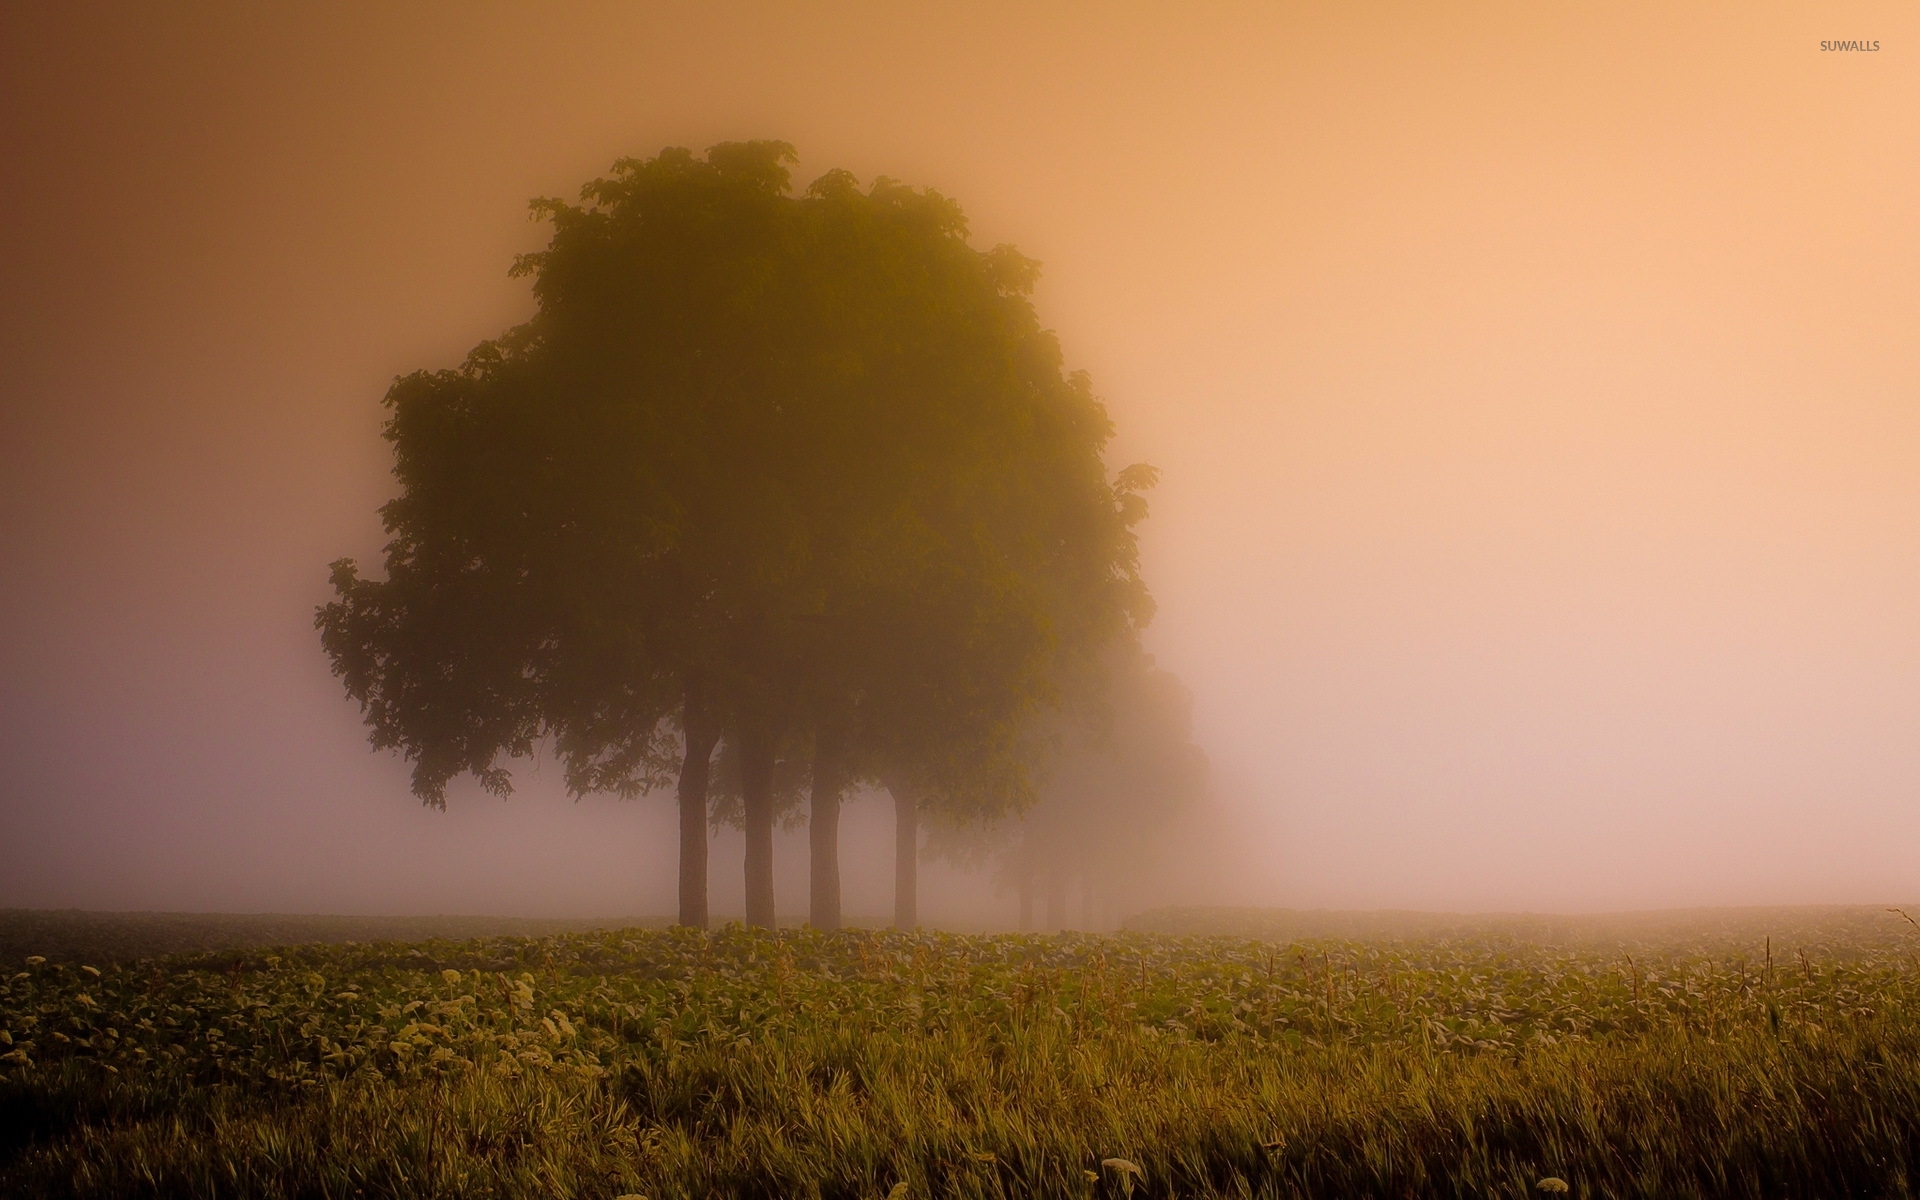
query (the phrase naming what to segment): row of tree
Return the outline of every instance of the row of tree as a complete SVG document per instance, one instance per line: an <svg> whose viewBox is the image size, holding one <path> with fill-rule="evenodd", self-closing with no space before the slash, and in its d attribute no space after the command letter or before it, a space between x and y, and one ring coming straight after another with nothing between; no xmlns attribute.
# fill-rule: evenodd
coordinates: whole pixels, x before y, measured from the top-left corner
<svg viewBox="0 0 1920 1200"><path fill-rule="evenodd" d="M385 578L363 578L350 559L332 564L335 599L316 614L325 651L370 723L374 745L404 752L421 799L443 806L448 783L465 772L499 795L511 792L510 762L550 743L575 794L677 788L681 816L680 921L707 924L707 831L715 763L734 781L746 843L747 921L773 925L772 844L783 774L804 780L811 844L811 922L839 926L838 809L850 787L885 785L898 806L908 924L919 813L976 826L1032 806L1035 729L1149 617L1134 535L1154 472L1138 465L1109 478L1102 455L1112 427L1083 374L1070 374L1028 299L1038 268L1009 248L972 250L959 206L936 193L832 171L793 195L786 143L752 141L620 162L575 202L537 201L553 232L546 249L515 264L534 281L535 316L476 348L460 368L404 376L386 396L399 495L384 507Z"/></svg>
<svg viewBox="0 0 1920 1200"><path fill-rule="evenodd" d="M1178 889L1182 870L1205 861L1209 847L1202 845L1211 815L1208 761L1193 739L1191 696L1175 675L1159 667L1134 637L1125 636L1106 646L1087 671L1061 689L1061 707L1041 714L1021 740L1023 768L1032 785L1032 805L984 822L977 812L932 806L922 824L915 806L896 795L895 920L904 927L915 923L915 856L940 858L966 869L990 868L1001 891L1018 893L1021 929L1108 927L1115 911L1142 907ZM776 762L774 793L778 820L789 826L805 823L810 769L805 745L795 745ZM715 759L710 792L712 823L737 827L743 823L738 755L724 745Z"/></svg>
<svg viewBox="0 0 1920 1200"><path fill-rule="evenodd" d="M1046 715L1034 733L1031 775L1036 784L1035 804L1008 820L989 826L937 824L927 850L965 867L992 866L1000 889L1018 894L1020 928L1104 928L1115 911L1141 907L1175 889L1181 871L1206 855L1198 843L1211 813L1208 760L1193 740L1190 694L1173 674L1159 667L1134 638L1125 637L1103 650L1096 671L1060 710Z"/></svg>

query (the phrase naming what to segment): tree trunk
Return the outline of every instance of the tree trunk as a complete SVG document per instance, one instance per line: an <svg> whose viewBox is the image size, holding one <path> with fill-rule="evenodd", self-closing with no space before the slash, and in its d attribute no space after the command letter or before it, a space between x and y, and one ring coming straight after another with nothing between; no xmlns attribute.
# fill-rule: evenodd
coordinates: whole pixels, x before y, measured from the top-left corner
<svg viewBox="0 0 1920 1200"><path fill-rule="evenodd" d="M816 735L809 821L810 859L810 923L820 930L838 930L842 924L840 875L837 851L838 830L845 769L841 730L829 721L823 721Z"/></svg>
<svg viewBox="0 0 1920 1200"><path fill-rule="evenodd" d="M742 739L740 764L745 832L745 892L747 925L771 929L776 927L773 878L773 827L774 819L772 787L775 751L773 738L762 734L749 734Z"/></svg>
<svg viewBox="0 0 1920 1200"><path fill-rule="evenodd" d="M1048 870L1046 883L1047 887L1046 898L1048 931L1057 932L1064 928L1066 919L1065 878L1058 870Z"/></svg>
<svg viewBox="0 0 1920 1200"><path fill-rule="evenodd" d="M712 753L719 735L713 723L697 711L695 702L689 698L682 719L685 753L678 785L678 798L680 823L679 924L705 930L709 924L708 895L708 790Z"/></svg>
<svg viewBox="0 0 1920 1200"><path fill-rule="evenodd" d="M1021 859L1018 867L1017 884L1019 907L1019 931L1028 932L1033 929L1034 907L1034 887L1033 872L1022 850Z"/></svg>
<svg viewBox="0 0 1920 1200"><path fill-rule="evenodd" d="M888 785L894 799L896 820L895 928L905 930L917 928L917 865L919 845L917 801L912 792L895 782Z"/></svg>
<svg viewBox="0 0 1920 1200"><path fill-rule="evenodd" d="M1094 885L1091 877L1083 875L1081 882L1081 918L1080 929L1091 932L1096 930L1094 891Z"/></svg>

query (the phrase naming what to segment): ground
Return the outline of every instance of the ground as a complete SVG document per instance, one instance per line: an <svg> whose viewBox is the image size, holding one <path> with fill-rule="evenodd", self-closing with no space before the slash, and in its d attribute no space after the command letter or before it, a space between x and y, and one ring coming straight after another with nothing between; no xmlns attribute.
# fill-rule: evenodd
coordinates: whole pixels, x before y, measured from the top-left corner
<svg viewBox="0 0 1920 1200"><path fill-rule="evenodd" d="M16 958L0 1000L0 1194L101 1196L1163 1196L1491 1196L1555 1190L1598 1196L1904 1196L1920 1159L1920 928L1882 909L1732 910L1606 918L1465 918L1199 910L1152 913L1121 935L975 935L623 928L524 936L224 948L147 958L123 938L114 957L84 962L84 919L67 917L71 941Z"/></svg>

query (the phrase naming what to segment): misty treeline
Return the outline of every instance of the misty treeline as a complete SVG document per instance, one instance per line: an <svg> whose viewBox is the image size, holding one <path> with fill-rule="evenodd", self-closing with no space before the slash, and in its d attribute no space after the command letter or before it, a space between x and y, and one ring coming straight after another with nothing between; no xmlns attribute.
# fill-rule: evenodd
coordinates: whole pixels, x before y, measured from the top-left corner
<svg viewBox="0 0 1920 1200"><path fill-rule="evenodd" d="M502 797L511 792L510 762L550 745L573 795L676 790L680 811L680 922L708 924L708 825L728 820L744 827L747 922L774 925L773 836L777 821L805 819L810 837L810 923L840 926L839 811L854 788L885 788L897 814L896 923L913 926L920 845L974 864L991 858L1029 916L1037 890L1058 925L1069 886L1082 892L1083 916L1145 874L1171 820L1199 794L1205 765L1191 745L1184 692L1139 647L1152 602L1140 577L1136 533L1155 472L1139 464L1109 475L1103 455L1113 427L1084 373L1069 373L1029 300L1038 265L1008 247L972 250L960 207L937 193L832 170L794 195L790 145L762 140L620 161L572 202L536 201L552 238L514 267L534 282L535 316L474 350L459 368L400 377L385 398L399 494L384 507L385 579L364 578L350 559L331 566L336 599L315 616L326 653L371 726L371 741L411 761L413 791L434 806L461 773Z"/></svg>

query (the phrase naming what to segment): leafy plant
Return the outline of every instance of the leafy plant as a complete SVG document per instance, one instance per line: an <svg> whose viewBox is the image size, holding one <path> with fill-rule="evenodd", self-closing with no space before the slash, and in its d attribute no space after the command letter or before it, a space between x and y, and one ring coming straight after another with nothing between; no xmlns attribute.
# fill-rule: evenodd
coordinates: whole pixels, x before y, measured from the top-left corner
<svg viewBox="0 0 1920 1200"><path fill-rule="evenodd" d="M25 1195L702 1196L1512 1195L1562 1184L1578 1194L1696 1196L1896 1194L1920 1163L1920 1027L1911 1016L1920 977L1899 937L1807 949L1804 969L1769 974L1760 954L1635 946L1638 989L1620 947L1569 950L1499 937L1272 942L1132 933L1105 937L749 930L736 926L234 951L115 965L20 959L0 993L0 1192Z"/></svg>

